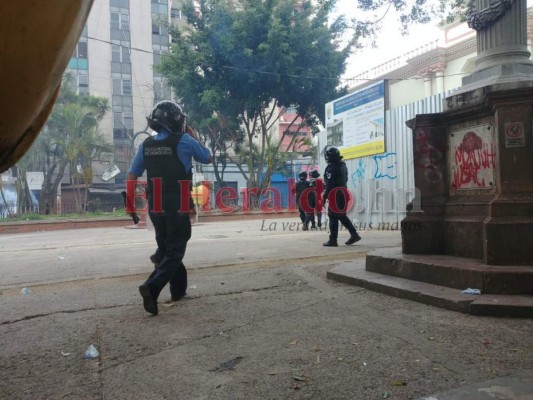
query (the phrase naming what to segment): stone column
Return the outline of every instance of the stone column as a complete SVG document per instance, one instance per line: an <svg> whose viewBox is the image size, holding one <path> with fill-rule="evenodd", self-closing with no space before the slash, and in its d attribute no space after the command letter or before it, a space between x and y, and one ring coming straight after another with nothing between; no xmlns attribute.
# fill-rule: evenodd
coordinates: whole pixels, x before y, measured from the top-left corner
<svg viewBox="0 0 533 400"><path fill-rule="evenodd" d="M433 95L432 90L432 77L433 73L429 67L418 71L418 75L422 77L423 79L424 85L424 89L425 97L429 97Z"/></svg>
<svg viewBox="0 0 533 400"><path fill-rule="evenodd" d="M432 78L430 75L426 75L425 77L424 75L424 84L425 96L428 97L432 96Z"/></svg>
<svg viewBox="0 0 533 400"><path fill-rule="evenodd" d="M477 53L476 68L471 75L463 79L463 85L467 85L477 81L500 77L525 74L531 76L533 72L533 62L529 60L530 54L527 45L527 9L526 0L470 0L469 4L468 19L469 26L477 31Z"/></svg>
<svg viewBox="0 0 533 400"><path fill-rule="evenodd" d="M489 27L484 28L478 31L478 39L477 43L478 57L476 61L476 65L477 69L483 69L504 63L507 64L514 63L529 62L530 53L527 49L527 38L526 31L527 17L526 0L513 0L510 10L504 11L504 4L502 8L503 15L499 18ZM489 7L490 0L477 0L477 9L480 11ZM506 3L504 0L500 3Z"/></svg>
<svg viewBox="0 0 533 400"><path fill-rule="evenodd" d="M447 65L445 62L439 62L433 66L433 71L435 72L436 80L436 94L439 94L444 92L445 91L444 78L444 73L446 69Z"/></svg>

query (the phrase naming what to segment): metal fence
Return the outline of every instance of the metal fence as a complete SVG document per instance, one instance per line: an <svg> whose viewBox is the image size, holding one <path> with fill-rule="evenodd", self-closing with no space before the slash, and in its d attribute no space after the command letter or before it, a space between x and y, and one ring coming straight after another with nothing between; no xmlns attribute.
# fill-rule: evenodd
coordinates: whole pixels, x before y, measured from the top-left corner
<svg viewBox="0 0 533 400"><path fill-rule="evenodd" d="M411 202L416 192L414 181L412 138L411 130L406 126L406 122L419 114L443 112L443 102L448 93L443 93L391 110L385 110L385 138L386 152L381 154L353 159L345 160L349 173L348 188L354 197L355 203L347 214L360 229L372 229L391 230L400 229L400 222L405 216L406 205ZM319 148L323 149L327 143L327 133L324 129L319 135ZM320 162L320 170L324 171L326 164L322 156Z"/></svg>

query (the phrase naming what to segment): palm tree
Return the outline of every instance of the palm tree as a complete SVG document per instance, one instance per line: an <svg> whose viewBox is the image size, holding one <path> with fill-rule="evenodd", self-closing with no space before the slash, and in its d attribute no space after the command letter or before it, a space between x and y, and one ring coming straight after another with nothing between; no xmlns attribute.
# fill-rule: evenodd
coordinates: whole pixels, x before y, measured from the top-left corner
<svg viewBox="0 0 533 400"><path fill-rule="evenodd" d="M43 171L44 177L39 204L41 213L47 214L51 212L58 188L68 166L71 177L71 182L76 185L75 198L78 212L84 212L88 187L92 180L92 161L98 160L105 154L112 152L112 145L106 142L103 135L98 131L99 123L109 109L108 99L95 96L86 96L77 94L74 90L70 74L65 74L59 96L49 119L32 148L40 155L39 169ZM82 196L80 185L86 186Z"/></svg>

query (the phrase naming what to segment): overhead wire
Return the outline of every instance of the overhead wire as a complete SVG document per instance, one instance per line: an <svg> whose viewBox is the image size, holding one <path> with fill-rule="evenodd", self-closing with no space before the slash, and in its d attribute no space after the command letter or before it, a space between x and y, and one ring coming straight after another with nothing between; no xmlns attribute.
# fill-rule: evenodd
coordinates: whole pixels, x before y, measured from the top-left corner
<svg viewBox="0 0 533 400"><path fill-rule="evenodd" d="M221 68L233 70L273 76L295 78L339 81L343 82L362 81L366 81L370 82L378 80L379 77L373 78L359 78L355 77L349 78L336 78L321 76L312 76L308 75L284 73L265 71L228 65L222 65ZM399 81L419 80L424 78L422 77L415 76L408 78L388 78L384 77L381 79L385 79ZM129 50L151 54L155 53L152 51L131 46ZM469 74L465 72L461 72L462 73L445 74L441 77L446 77L463 76ZM88 36L88 39L95 40L111 44L116 44L112 42ZM214 66L207 63L198 63L199 66L209 67ZM389 73L396 71L392 70ZM380 75L380 77L384 76L385 75Z"/></svg>

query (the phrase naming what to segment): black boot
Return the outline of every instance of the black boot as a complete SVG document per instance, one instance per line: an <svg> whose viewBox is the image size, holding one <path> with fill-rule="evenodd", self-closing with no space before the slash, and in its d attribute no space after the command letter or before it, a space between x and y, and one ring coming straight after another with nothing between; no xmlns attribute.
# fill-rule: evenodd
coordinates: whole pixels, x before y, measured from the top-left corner
<svg viewBox="0 0 533 400"><path fill-rule="evenodd" d="M155 299L152 293L150 288L146 284L142 284L144 285L139 286L139 291L143 299L143 305L145 310L150 313L154 315L158 315L158 310L157 299Z"/></svg>
<svg viewBox="0 0 533 400"><path fill-rule="evenodd" d="M344 243L347 245L351 245L361 240L361 238L357 233L353 233L355 234L352 234L349 240Z"/></svg>
<svg viewBox="0 0 533 400"><path fill-rule="evenodd" d="M329 247L338 247L338 245L337 241L331 240L331 239L326 242L322 244L324 245L322 246Z"/></svg>

